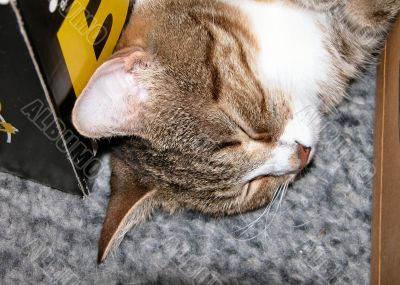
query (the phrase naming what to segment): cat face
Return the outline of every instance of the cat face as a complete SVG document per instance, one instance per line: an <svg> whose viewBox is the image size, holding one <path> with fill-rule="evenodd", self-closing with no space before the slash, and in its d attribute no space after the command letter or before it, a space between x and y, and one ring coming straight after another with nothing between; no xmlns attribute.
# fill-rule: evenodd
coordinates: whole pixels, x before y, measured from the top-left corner
<svg viewBox="0 0 400 285"><path fill-rule="evenodd" d="M195 6L179 7L179 15L173 7L138 9L123 36L118 51L98 69L77 101L73 113L73 122L78 131L85 136L95 138L122 136L129 137L118 152L132 168L132 172L151 183L178 191L186 190L194 196L201 191L212 193L217 197L231 191L232 197L239 198L226 212L237 212L261 206L281 184L291 179L307 165L312 155L316 139L315 111L306 107L299 111L285 90L279 86L266 86L259 78L261 71L256 61L259 54L259 45L242 14L230 7L206 7L197 1ZM206 212L219 213L220 207L207 210L197 205L202 200L203 193L187 207L198 208ZM257 191L264 193L265 199L252 198Z"/></svg>
<svg viewBox="0 0 400 285"><path fill-rule="evenodd" d="M214 89L199 88L190 92L181 88L173 75L168 74L165 67L158 62L154 56L135 48L118 52L99 68L76 103L73 114L73 122L79 132L87 137L94 138L121 136L134 138L126 141L125 150L129 153L128 145L132 145L132 152L136 152L135 147L138 143L138 137L148 146L147 152L160 159L160 167L169 181L179 184L179 175L185 174L180 188L225 189L241 184L245 185L254 180L269 176L271 180L280 176L292 176L305 167L309 160L313 144L310 132L303 123L304 117L293 116L290 105L283 93L279 90L265 91L255 94L243 88L224 88L215 99ZM230 80L250 80L239 73L230 75ZM212 80L213 73L209 73L210 78L206 78L204 86ZM177 173L177 169L181 169L181 174ZM146 160L139 163L146 164Z"/></svg>
<svg viewBox="0 0 400 285"><path fill-rule="evenodd" d="M234 8L216 2L209 6L201 1L167 1L170 5L155 4L145 8L137 7L132 19L123 35L117 52L97 70L78 99L73 111L73 124L82 135L90 138L123 137L113 152L115 163L113 169L114 178L121 174L134 177L134 183L144 188L156 191L159 204L167 209L189 208L216 215L224 215L244 212L265 205L282 184L289 182L309 163L314 150L317 136L318 116L313 107L303 102L295 103L287 89L278 85L270 86L261 79L263 66L257 64L261 49L249 26L246 18Z"/></svg>

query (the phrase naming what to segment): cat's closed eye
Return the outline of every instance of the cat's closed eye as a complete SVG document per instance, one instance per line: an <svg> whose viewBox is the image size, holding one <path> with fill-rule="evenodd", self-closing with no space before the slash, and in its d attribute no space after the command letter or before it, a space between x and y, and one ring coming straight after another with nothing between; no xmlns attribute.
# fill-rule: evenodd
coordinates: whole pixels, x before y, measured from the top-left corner
<svg viewBox="0 0 400 285"><path fill-rule="evenodd" d="M234 148L242 145L241 141L235 140L231 140L233 141L225 141L218 143L217 148L215 149L220 150L230 148Z"/></svg>

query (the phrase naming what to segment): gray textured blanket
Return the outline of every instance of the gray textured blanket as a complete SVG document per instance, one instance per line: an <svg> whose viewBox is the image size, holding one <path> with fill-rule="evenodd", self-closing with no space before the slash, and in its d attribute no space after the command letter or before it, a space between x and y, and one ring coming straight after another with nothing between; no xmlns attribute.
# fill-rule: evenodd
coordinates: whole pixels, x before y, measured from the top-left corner
<svg viewBox="0 0 400 285"><path fill-rule="evenodd" d="M97 243L109 193L109 168L105 167L97 181L94 190L89 198L83 199L52 190L44 186L6 174L0 173L0 276L1 284L367 284L369 280L370 229L372 180L373 120L375 81L374 72L368 72L363 78L352 85L349 98L326 120L318 152L312 165L290 188L278 207L265 208L245 215L218 220L192 212L171 216L158 211L151 221L138 227L130 232L122 243L119 251L112 255L102 266L96 263Z"/></svg>

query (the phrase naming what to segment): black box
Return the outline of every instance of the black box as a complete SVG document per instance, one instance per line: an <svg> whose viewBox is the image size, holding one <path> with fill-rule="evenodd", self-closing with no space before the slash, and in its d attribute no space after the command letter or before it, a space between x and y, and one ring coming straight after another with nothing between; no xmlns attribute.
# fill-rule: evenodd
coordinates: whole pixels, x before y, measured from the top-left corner
<svg viewBox="0 0 400 285"><path fill-rule="evenodd" d="M70 118L73 104L94 71L113 51L128 16L131 4L129 0L12 0L5 4L0 4L0 170L34 180L65 192L85 195L89 194L90 184L101 166L100 160L96 158L93 143L80 137L73 129Z"/></svg>

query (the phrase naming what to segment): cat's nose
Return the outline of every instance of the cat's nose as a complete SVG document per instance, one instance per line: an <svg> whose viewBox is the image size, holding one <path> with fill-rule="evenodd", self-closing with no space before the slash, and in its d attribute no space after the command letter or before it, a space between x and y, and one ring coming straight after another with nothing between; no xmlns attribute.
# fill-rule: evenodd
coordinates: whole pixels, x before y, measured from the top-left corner
<svg viewBox="0 0 400 285"><path fill-rule="evenodd" d="M311 151L311 147L307 147L299 143L297 143L297 149L299 158L301 162L300 166L300 170L306 167L307 166Z"/></svg>

